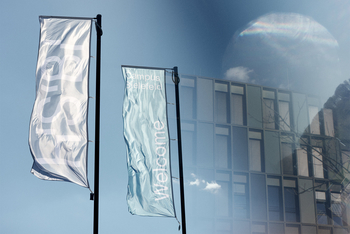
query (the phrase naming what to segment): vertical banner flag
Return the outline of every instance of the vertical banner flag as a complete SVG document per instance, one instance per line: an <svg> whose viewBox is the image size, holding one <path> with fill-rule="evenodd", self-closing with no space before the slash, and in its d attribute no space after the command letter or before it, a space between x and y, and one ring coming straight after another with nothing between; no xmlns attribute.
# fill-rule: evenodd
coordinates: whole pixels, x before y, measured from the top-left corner
<svg viewBox="0 0 350 234"><path fill-rule="evenodd" d="M31 172L40 179L72 182L84 187L89 187L87 176L87 118L88 96L88 83L90 51L90 40L92 19L82 18L68 18L39 16L41 28L36 74L36 97L30 121L29 140L30 149L34 160Z"/></svg>
<svg viewBox="0 0 350 234"><path fill-rule="evenodd" d="M125 82L125 93L123 107L124 131L124 135L127 151L128 181L128 186L127 203L131 214L147 216L158 216L175 217L172 187L172 179L170 163L169 141L169 137L167 116L165 84L165 69L129 67L123 66L122 70Z"/></svg>

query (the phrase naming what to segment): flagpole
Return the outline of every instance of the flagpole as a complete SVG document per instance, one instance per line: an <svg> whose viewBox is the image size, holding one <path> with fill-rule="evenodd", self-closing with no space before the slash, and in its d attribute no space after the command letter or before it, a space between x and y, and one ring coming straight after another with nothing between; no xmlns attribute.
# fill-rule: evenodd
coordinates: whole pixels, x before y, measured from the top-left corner
<svg viewBox="0 0 350 234"><path fill-rule="evenodd" d="M96 28L97 36L96 59L96 99L95 122L95 156L94 191L93 199L94 201L94 214L93 233L98 234L99 214L99 154L100 132L100 85L101 51L101 47L102 25L102 17L99 13L96 17L97 21L95 24Z"/></svg>
<svg viewBox="0 0 350 234"><path fill-rule="evenodd" d="M182 152L181 131L180 109L179 94L179 90L178 85L180 81L178 74L178 67L174 67L173 70L174 70L175 82L174 80L175 86L175 93L176 105L177 125L177 132L178 148L179 168L180 191L181 203L181 208L182 234L186 234L186 228L185 207L184 187L183 176L183 165Z"/></svg>

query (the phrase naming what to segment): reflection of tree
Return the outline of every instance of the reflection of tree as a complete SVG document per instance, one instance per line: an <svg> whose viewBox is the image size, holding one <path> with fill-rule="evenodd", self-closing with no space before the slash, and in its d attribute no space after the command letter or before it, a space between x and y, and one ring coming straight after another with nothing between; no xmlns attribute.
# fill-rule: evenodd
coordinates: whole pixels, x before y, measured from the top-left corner
<svg viewBox="0 0 350 234"><path fill-rule="evenodd" d="M311 122L302 132L298 129L301 110L306 108L306 100L298 106L299 110L293 110L298 112L294 113L295 121L295 126L292 126L290 118L291 114L290 112L282 114L277 111L273 103L269 100L263 99L264 111L263 123L266 128L282 130L282 135L285 141L293 144L295 148L291 158L283 158L284 163L294 163L294 168L293 175L300 175L295 166L301 167L300 162L296 163L299 155L304 149L308 156L307 165L309 175L303 175L308 177L311 176L315 177L315 187L305 188L301 186L293 192L300 194L308 192L321 191L328 191L331 196L327 198L329 210L333 215L333 217L345 217L347 204L350 202L350 154L349 156L350 145L350 82L346 81L337 87L333 96L328 99L320 111L308 110L309 114L313 111ZM331 116L335 126L331 126L327 119ZM318 128L318 131L313 131Z"/></svg>
<svg viewBox="0 0 350 234"><path fill-rule="evenodd" d="M350 173L350 169L341 162L342 161L336 159L336 157L331 157L331 154L337 153L332 151L335 147L335 142L339 142L343 146L348 146L344 143L350 140L349 134L350 132L350 86L349 82L346 82L349 87L346 94L348 96L347 101L349 103L344 103L345 99L339 96L335 97L337 93L333 96L324 104L324 108L313 118L312 124L320 125L321 120L323 120L323 111L328 109L332 110L333 114L336 118L334 126L334 137L329 137L323 138L325 141L325 145L321 147L317 147L311 144L307 139L310 137L318 138L318 135L311 135L309 127L307 128L301 133L296 129L295 131L290 122L290 113L287 113L283 116L277 112L270 102L262 101L266 108L270 110L269 115L265 115L263 121L264 125L274 129L276 124L276 128L287 132L283 136L288 138L290 143L291 142L298 146L303 145L308 147L318 154L324 157L322 160L314 155L312 157L324 163L328 166L324 170L329 170L342 177L343 172ZM337 103L341 103L341 105L336 105L330 106L329 103L333 100L337 100ZM296 114L296 126L298 126L299 113ZM306 103L306 99L300 108L301 110ZM330 132L329 129L324 131ZM328 125L323 127L328 128ZM350 157L347 153L346 156Z"/></svg>

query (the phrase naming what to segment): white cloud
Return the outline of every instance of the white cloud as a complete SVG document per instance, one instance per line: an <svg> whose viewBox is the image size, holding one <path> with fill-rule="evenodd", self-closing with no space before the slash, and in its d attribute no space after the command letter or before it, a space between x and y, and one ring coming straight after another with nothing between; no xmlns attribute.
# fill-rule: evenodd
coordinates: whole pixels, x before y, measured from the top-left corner
<svg viewBox="0 0 350 234"><path fill-rule="evenodd" d="M191 175L194 179L194 181L190 181L189 184L191 186L195 186L199 187L199 189L207 191L213 193L217 193L218 191L221 187L222 186L213 181L210 183L205 180L197 178L197 177L198 176L193 173L191 173Z"/></svg>
<svg viewBox="0 0 350 234"><path fill-rule="evenodd" d="M244 82L248 82L250 78L249 75L249 74L253 72L253 69L249 70L247 67L239 66L240 67L235 67L228 69L225 73L226 80L227 79L236 80Z"/></svg>
<svg viewBox="0 0 350 234"><path fill-rule="evenodd" d="M206 187L203 189L209 191L213 193L217 193L220 188L221 188L221 185L220 185L215 182L210 182L212 183L206 182Z"/></svg>
<svg viewBox="0 0 350 234"><path fill-rule="evenodd" d="M194 180L196 181L192 181L191 180L190 185L195 185L199 186L200 184L200 183L199 179Z"/></svg>

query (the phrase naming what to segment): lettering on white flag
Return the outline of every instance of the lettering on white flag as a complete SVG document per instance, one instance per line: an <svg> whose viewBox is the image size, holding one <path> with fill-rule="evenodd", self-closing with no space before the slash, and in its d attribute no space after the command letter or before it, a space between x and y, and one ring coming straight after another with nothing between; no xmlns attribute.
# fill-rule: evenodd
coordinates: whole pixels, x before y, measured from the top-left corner
<svg viewBox="0 0 350 234"><path fill-rule="evenodd" d="M40 179L66 181L75 183L84 187L89 187L87 176L86 160L87 156L87 121L89 60L90 56L90 40L92 19L62 18L40 16L40 39L36 75L36 97L30 122L29 139L29 145L34 160L31 172Z"/></svg>

